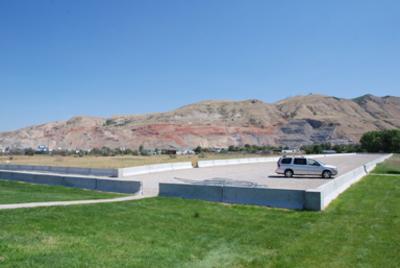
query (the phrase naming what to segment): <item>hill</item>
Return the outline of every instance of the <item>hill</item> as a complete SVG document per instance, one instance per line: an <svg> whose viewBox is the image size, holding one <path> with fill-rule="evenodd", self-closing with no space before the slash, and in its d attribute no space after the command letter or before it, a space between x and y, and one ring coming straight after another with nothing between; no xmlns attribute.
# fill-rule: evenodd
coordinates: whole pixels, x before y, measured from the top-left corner
<svg viewBox="0 0 400 268"><path fill-rule="evenodd" d="M120 147L133 148L143 145L147 148L188 148L197 146L210 147L226 147L230 145L256 144L261 145L281 145L296 146L308 144L329 142L336 144L358 142L361 135L367 131L396 128L400 128L400 98L391 96L380 97L368 95L353 99L343 99L334 97L311 94L306 96L296 96L271 104L258 100L232 101L205 101L185 106L169 112L140 115L120 116L105 118L77 116L67 121L62 121L33 126L10 132L0 133L0 147L35 148L39 145L47 145L51 148L87 149L105 146L112 148Z"/></svg>

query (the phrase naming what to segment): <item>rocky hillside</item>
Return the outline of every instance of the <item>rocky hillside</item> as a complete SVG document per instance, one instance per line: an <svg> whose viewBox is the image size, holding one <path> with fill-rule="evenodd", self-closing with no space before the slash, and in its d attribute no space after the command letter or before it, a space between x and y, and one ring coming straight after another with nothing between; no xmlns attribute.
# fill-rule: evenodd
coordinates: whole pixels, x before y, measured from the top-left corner
<svg viewBox="0 0 400 268"><path fill-rule="evenodd" d="M367 95L354 99L346 99L317 95L309 95L289 98L270 105L259 100L233 101L206 101L185 106L171 112L107 118L87 117L75 117L67 121L49 123L30 127L11 132L0 133L0 147L4 148L8 147L35 148L39 145L47 145L51 148L79 148L86 149L105 146L113 148L118 147L136 148L142 144L147 148L188 148L197 146L210 147L226 147L230 145L256 144L297 146L306 144L327 142L336 143L344 143L357 142L364 132L372 130L395 128L400 128L400 98L391 96L381 97Z"/></svg>

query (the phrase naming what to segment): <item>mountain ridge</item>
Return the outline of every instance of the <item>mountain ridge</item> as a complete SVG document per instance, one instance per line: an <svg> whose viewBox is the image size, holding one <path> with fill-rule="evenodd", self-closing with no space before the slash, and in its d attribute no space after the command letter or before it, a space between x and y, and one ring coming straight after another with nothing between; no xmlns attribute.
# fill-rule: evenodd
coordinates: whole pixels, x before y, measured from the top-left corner
<svg viewBox="0 0 400 268"><path fill-rule="evenodd" d="M378 97L368 94L352 99L347 99L315 94L290 97L270 104L258 99L251 99L238 101L220 100L206 100L186 105L170 111L135 115L122 115L105 118L93 116L75 116L65 121L57 121L28 127L12 131L0 133L0 148L35 148L39 145L46 145L52 149L58 148L69 149L90 149L105 146L113 148L119 147L134 148L143 145L147 148L192 148L199 145L205 147L226 147L230 145L240 146L246 144L269 145L283 145L294 147L308 144L325 142L336 143L356 143L364 132L372 130L400 128L400 98L393 96Z"/></svg>

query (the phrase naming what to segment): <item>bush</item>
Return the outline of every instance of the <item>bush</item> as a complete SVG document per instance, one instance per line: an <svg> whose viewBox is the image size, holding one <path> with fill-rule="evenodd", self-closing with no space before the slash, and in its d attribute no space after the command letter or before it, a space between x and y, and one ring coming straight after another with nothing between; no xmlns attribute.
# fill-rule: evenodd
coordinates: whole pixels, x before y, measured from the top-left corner
<svg viewBox="0 0 400 268"><path fill-rule="evenodd" d="M197 146L194 150L195 153L198 154L202 153L203 151L202 147L201 146Z"/></svg>
<svg viewBox="0 0 400 268"><path fill-rule="evenodd" d="M29 149L25 149L25 155L32 156L35 154L35 150L31 149L33 148L27 148Z"/></svg>

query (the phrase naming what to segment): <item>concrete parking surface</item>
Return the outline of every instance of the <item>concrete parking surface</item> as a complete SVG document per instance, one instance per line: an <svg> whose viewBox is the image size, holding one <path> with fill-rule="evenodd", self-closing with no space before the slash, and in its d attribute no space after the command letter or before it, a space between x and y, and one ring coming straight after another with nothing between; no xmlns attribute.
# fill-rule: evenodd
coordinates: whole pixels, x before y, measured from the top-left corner
<svg viewBox="0 0 400 268"><path fill-rule="evenodd" d="M148 195L157 195L159 190L159 182L167 183L207 183L207 181L227 181L233 184L244 185L257 185L270 188L291 189L303 190L316 188L325 183L333 179L324 179L317 177L298 177L288 178L275 174L276 162L270 163L261 163L237 165L212 167L183 170L170 171L150 174L138 175L128 178L129 179L141 181L143 186L143 194ZM339 173L336 177L348 172L364 164L382 156L381 154L358 154L349 156L333 156L317 158L318 160L330 165L334 165L338 167Z"/></svg>

